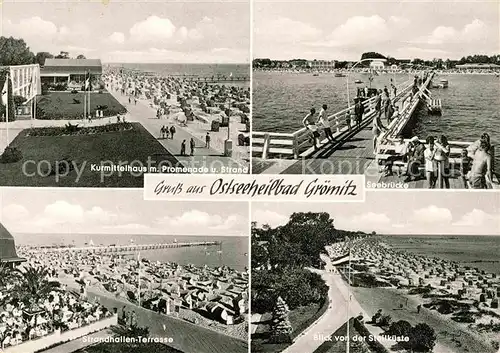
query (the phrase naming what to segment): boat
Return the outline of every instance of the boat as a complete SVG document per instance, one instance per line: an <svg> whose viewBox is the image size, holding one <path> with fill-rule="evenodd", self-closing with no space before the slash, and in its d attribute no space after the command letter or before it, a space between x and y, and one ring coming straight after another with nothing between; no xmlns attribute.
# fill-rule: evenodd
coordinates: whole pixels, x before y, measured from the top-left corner
<svg viewBox="0 0 500 353"><path fill-rule="evenodd" d="M333 76L338 77L345 77L346 75L342 73L335 73L335 75Z"/></svg>
<svg viewBox="0 0 500 353"><path fill-rule="evenodd" d="M358 79L356 80L355 81L356 84L360 84L364 82Z"/></svg>
<svg viewBox="0 0 500 353"><path fill-rule="evenodd" d="M319 73L314 73L313 76L319 76Z"/></svg>
<svg viewBox="0 0 500 353"><path fill-rule="evenodd" d="M448 88L448 80L444 79L441 79L437 85L434 86L437 88Z"/></svg>

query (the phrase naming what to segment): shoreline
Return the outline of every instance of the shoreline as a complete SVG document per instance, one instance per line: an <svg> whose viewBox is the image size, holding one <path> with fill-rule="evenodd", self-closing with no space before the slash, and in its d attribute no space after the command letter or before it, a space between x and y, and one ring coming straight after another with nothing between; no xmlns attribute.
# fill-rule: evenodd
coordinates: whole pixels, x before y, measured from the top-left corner
<svg viewBox="0 0 500 353"><path fill-rule="evenodd" d="M416 322L425 313L433 318L434 328L440 340L450 345L450 340L441 334L443 330L458 333L454 340L464 347L468 345L477 346L484 350L487 346L494 352L489 342L498 342L498 337L490 323L500 326L500 309L494 307L493 302L500 291L500 279L496 275L458 264L456 262L419 255L403 250L395 250L384 241L374 238L367 238L356 241L352 251L353 261L351 276L353 280L353 292L358 292L357 298L371 315L379 308L393 316L411 318ZM328 248L330 257L334 257L341 253L342 245L335 244ZM421 305L422 313L418 313L414 304ZM388 300L389 294L382 294L393 292L395 296L392 300ZM408 306L410 300L413 304L413 311ZM402 298L398 305L397 297ZM459 348L460 353L467 350ZM345 267L342 272L347 272Z"/></svg>
<svg viewBox="0 0 500 353"><path fill-rule="evenodd" d="M369 70L365 69L356 69L352 70L346 69L330 69L326 70L306 69L290 69L286 68L276 69L272 69L252 68L252 72L273 73L284 73L307 74L346 74L358 73L363 74L370 74ZM496 71L477 71L445 70L432 70L438 75L487 75L500 76L500 69ZM414 74L419 74L430 70L377 70L377 73L382 75L389 74L399 74L403 75Z"/></svg>

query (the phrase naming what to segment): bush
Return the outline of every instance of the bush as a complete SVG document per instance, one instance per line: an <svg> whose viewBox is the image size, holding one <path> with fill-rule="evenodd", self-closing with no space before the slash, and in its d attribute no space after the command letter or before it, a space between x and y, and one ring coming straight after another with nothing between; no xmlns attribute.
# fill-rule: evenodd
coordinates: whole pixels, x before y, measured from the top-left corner
<svg viewBox="0 0 500 353"><path fill-rule="evenodd" d="M73 94L77 94L78 92L78 91L74 89L70 92Z"/></svg>
<svg viewBox="0 0 500 353"><path fill-rule="evenodd" d="M404 320L402 320L395 322L391 323L389 328L386 332L385 334L392 336L392 335L397 336L405 337L409 337L411 331L413 327L412 326L409 322Z"/></svg>
<svg viewBox="0 0 500 353"><path fill-rule="evenodd" d="M409 337L409 346L412 350L420 352L431 352L435 345L436 341L436 334L433 328L428 325L424 323L420 323L415 326L411 331Z"/></svg>
<svg viewBox="0 0 500 353"><path fill-rule="evenodd" d="M25 101L26 103L26 98L22 96L17 95L13 97L14 104L16 107L23 104Z"/></svg>
<svg viewBox="0 0 500 353"><path fill-rule="evenodd" d="M386 327L390 325L392 320L391 316L389 315L382 315L379 320L378 325L382 327Z"/></svg>
<svg viewBox="0 0 500 353"><path fill-rule="evenodd" d="M23 156L21 151L17 148L8 146L9 147L6 147L3 153L0 158L0 162L5 164L8 163L14 163L19 161L22 160Z"/></svg>

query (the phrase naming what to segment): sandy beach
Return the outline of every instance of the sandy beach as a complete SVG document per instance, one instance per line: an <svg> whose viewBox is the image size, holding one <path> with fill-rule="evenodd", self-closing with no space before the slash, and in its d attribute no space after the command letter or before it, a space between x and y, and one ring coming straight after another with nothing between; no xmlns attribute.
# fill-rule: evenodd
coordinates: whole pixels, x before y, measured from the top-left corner
<svg viewBox="0 0 500 353"><path fill-rule="evenodd" d="M500 324L500 310L498 306L498 296L500 292L500 281L497 275L468 266L462 266L458 263L414 254L402 251L396 251L378 238L367 238L353 241L351 278L353 291L357 299L368 314L373 315L380 309L385 313L391 315L393 321L406 320L413 324L426 321L436 332L439 343L450 348L454 352L496 352L499 342L498 328ZM327 248L332 259L346 253L346 244L339 243ZM346 275L346 267L342 270Z"/></svg>
<svg viewBox="0 0 500 353"><path fill-rule="evenodd" d="M118 299L164 315L170 316L240 339L246 339L248 327L247 321L248 273L236 271L224 266L218 268L183 266L173 263L152 262L129 255L106 254L81 252L73 252L68 249L61 251L50 251L22 246L18 252L35 264L47 266L58 273L58 280L72 288L82 291L88 290Z"/></svg>

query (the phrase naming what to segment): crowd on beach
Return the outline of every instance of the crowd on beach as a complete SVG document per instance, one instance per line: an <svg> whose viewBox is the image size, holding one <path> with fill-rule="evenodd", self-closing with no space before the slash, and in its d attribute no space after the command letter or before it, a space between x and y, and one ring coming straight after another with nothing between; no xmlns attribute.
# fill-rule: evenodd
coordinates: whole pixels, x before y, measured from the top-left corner
<svg viewBox="0 0 500 353"><path fill-rule="evenodd" d="M381 239L377 237L370 237L349 240L333 244L327 247L329 257L334 260L341 258L350 251L350 267L341 265L336 266L347 276L349 270L351 279L357 286L396 288L407 298L411 295L417 295L417 316L423 309L434 310L439 313L447 315L447 319L460 323L465 323L466 327L476 329L481 326L488 335L493 335L500 322L499 298L500 294L500 279L498 275L453 261L419 255L406 251L394 249ZM393 308L385 308L394 310L408 306L408 299L400 303L395 302Z"/></svg>
<svg viewBox="0 0 500 353"><path fill-rule="evenodd" d="M111 295L119 300L129 302L150 310L169 315L173 315L200 325L228 331L227 325L235 325L243 336L242 316L247 312L248 288L248 273L237 271L225 266L214 268L189 265L184 266L174 263L151 262L146 259L138 259L130 254L72 251L68 249L61 251L45 251L41 249L24 247L19 250L21 255L43 264L61 280L78 288L82 293L91 288L106 295Z"/></svg>
<svg viewBox="0 0 500 353"><path fill-rule="evenodd" d="M21 265L20 272L14 272L18 276L11 276L3 287L0 286L0 350L13 346L21 344L25 341L48 335L56 331L62 332L86 326L100 320L110 317L112 313L105 307L94 301L89 301L60 284L53 285L53 290L40 292L34 298L32 293L18 293L17 287L22 281L57 282L55 269L53 268L42 278L24 278L22 274L28 267L37 268L47 268L45 261L41 259L31 259L26 263Z"/></svg>
<svg viewBox="0 0 500 353"><path fill-rule="evenodd" d="M174 139L176 129L175 125L185 128L190 128L189 122L196 120L205 129L204 133L190 131L191 135L199 133L198 139L205 140L205 147L210 148L210 132L217 136L220 127L228 126L231 118L238 118L249 127L249 120L250 90L242 86L209 83L195 77L185 76L165 76L138 71L119 68L109 68L103 76L107 88L119 92L123 95L129 97L129 104L137 104L138 99L144 99L148 102L150 107L156 110L156 118L172 120L172 126L161 126L160 133L161 138L169 138ZM181 155L187 155L187 140L179 139ZM247 139L240 133L238 137L238 146L247 146ZM189 155L194 155L196 139L192 138L189 142L190 151ZM219 148L223 145L218 143L214 148Z"/></svg>

